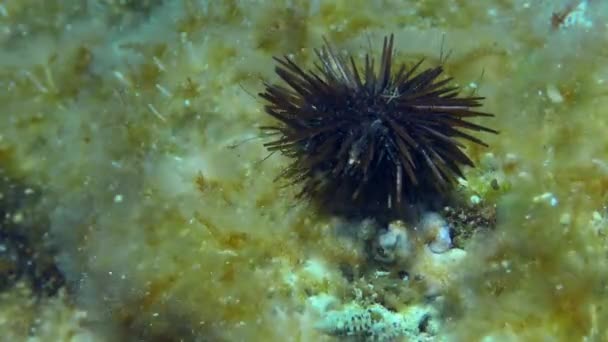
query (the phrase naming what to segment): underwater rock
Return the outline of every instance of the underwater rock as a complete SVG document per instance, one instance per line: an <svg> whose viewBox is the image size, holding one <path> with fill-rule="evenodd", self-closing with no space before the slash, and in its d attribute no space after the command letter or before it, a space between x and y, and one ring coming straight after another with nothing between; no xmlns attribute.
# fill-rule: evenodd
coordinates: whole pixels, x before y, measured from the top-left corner
<svg viewBox="0 0 608 342"><path fill-rule="evenodd" d="M402 221L394 221L388 225L387 229L378 235L374 252L374 258L379 261L386 263L391 263L395 262L402 263L408 261L412 254L412 245L407 228Z"/></svg>
<svg viewBox="0 0 608 342"><path fill-rule="evenodd" d="M417 254L416 261L412 268L413 274L422 278L426 286L426 296L436 296L442 294L452 282L458 274L458 266L467 254L465 250L457 248L453 248L444 253L438 254L431 251L430 247L422 249L422 252Z"/></svg>
<svg viewBox="0 0 608 342"><path fill-rule="evenodd" d="M12 286L21 276L24 270L24 266L21 261L22 259L19 252L19 247L16 243L11 243L9 239L8 240L0 230L0 291L4 290Z"/></svg>
<svg viewBox="0 0 608 342"><path fill-rule="evenodd" d="M443 253L451 249L452 243L449 230L449 226L445 219L440 215L436 213L428 213L423 216L420 224L422 233L427 240L430 240L428 244L430 250L435 253Z"/></svg>
<svg viewBox="0 0 608 342"><path fill-rule="evenodd" d="M329 335L344 337L348 340L359 340L384 342L393 341L404 338L408 341L435 341L433 336L436 332L435 311L430 307L413 306L402 313L389 311L381 305L375 304L365 307L355 304L351 304L340 310L329 311L315 327L319 330Z"/></svg>
<svg viewBox="0 0 608 342"><path fill-rule="evenodd" d="M47 230L49 225L45 217L38 212L36 208L39 204L39 196L38 192L12 177L5 175L6 171L0 168L0 290L7 290L21 280L27 280L37 295L55 295L60 288L65 284L65 279L55 263L55 251L49 246Z"/></svg>
<svg viewBox="0 0 608 342"><path fill-rule="evenodd" d="M404 338L409 341L432 341L436 332L434 328L436 325L434 321L435 311L430 307L423 307L413 306L402 313L390 311L378 304L374 304L367 307L363 307L357 304L351 304L340 310L329 311L316 325L317 329L329 335L345 337L346 340L359 340L385 342L394 341L400 338ZM431 326L434 329L426 329Z"/></svg>

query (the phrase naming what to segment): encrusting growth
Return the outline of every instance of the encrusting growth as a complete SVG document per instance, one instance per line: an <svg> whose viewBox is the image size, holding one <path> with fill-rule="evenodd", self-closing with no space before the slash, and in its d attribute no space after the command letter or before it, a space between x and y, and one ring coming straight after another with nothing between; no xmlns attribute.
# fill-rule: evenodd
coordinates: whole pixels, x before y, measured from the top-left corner
<svg viewBox="0 0 608 342"><path fill-rule="evenodd" d="M481 131L493 133L498 131L467 121L471 118L494 115L472 109L481 106L482 97L459 97L459 87L450 85L452 78L440 78L444 70L441 65L420 71L422 60L409 68L404 64L394 66L393 35L384 38L381 60L377 69L373 58L367 53L363 69L359 68L352 56L337 53L327 41L322 49L315 51L318 59L314 70L304 70L288 57L274 58L277 63L276 72L286 85L266 83L264 92L258 95L267 101L265 111L280 122L276 125L263 127L264 133L278 138L264 145L270 151L278 151L294 160L280 176L304 185L299 196L318 198L325 203L339 203L351 209L364 211L372 207L396 208L408 203L444 193L454 184L457 177L463 177L461 165L473 166L473 162L462 150L463 146L457 139L461 138L483 146L488 145L465 131Z"/></svg>

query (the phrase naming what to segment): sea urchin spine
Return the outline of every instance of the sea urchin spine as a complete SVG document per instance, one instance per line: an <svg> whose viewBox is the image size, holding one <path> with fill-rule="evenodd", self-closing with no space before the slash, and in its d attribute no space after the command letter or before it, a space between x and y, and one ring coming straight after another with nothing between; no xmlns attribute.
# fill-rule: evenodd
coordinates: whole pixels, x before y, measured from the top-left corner
<svg viewBox="0 0 608 342"><path fill-rule="evenodd" d="M409 68L404 64L394 67L393 35L385 37L379 68L375 68L373 59L368 53L361 71L352 56L336 53L327 41L322 49L315 51L318 59L314 70L305 71L288 57L274 58L278 64L275 71L287 86L265 83L265 91L259 95L268 102L264 111L279 120L279 124L262 128L266 133L279 138L264 145L270 151L278 151L294 160L281 175L303 185L300 196L315 197L331 202L347 202L356 209L379 205L390 208L406 202L442 193L449 189L457 177L463 177L461 165L473 166L471 159L462 151L463 145L455 139L461 138L486 147L481 140L465 132L469 130L496 133L498 131L467 121L474 117L494 115L472 109L481 106L482 97L459 97L459 87L448 85L453 78L440 78L443 72L442 65L419 71L422 60Z"/></svg>

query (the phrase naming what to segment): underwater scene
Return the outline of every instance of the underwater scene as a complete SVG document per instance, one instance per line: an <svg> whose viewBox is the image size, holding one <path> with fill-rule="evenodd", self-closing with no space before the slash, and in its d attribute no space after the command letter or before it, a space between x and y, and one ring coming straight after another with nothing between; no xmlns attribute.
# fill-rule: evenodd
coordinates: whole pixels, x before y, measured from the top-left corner
<svg viewBox="0 0 608 342"><path fill-rule="evenodd" d="M608 1L590 0L2 0L0 10L0 342L26 342L350 341L417 342L608 341Z"/></svg>

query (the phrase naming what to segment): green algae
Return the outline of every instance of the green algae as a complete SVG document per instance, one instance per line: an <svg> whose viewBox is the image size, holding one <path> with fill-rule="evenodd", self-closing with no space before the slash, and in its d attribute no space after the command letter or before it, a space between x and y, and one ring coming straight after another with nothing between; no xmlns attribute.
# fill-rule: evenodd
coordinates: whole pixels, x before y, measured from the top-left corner
<svg viewBox="0 0 608 342"><path fill-rule="evenodd" d="M456 195L455 216L451 221L457 232L455 244L466 249L468 257L452 271L441 331L455 341L490 337L517 340L601 338L608 318L601 309L605 301L603 280L608 272L605 262L606 138L606 50L605 5L591 2L589 16L596 26L551 28L551 13L562 10L567 2L490 1L483 4L454 1L292 1L288 9L270 2L122 1L52 1L41 5L33 1L7 1L2 4L0 72L2 108L0 118L0 163L18 178L41 187L51 226L44 231L58 248L60 269L77 289L68 295L78 308L67 305L61 310L86 310L101 341L111 338L158 340L318 340L325 337L314 329L315 314L307 308L308 297L327 292L346 302L354 300L352 291L362 287L367 300L399 312L422 300L419 287L394 285L402 276L396 268L389 277L373 278L376 265L370 262L367 242L335 234L335 222L294 199L295 188L283 188L273 181L287 161L275 155L268 158L257 136L257 125L268 121L254 96L264 79L272 79L272 55L293 54L295 59L307 64L323 35L347 49L365 52L369 43L389 32L395 32L400 59L413 60L423 56L434 62L443 38L453 53L445 68L461 84L487 98L485 109L496 114L495 125L502 133L489 139L490 150L471 147L469 152L480 167L466 171L467 182ZM19 296L9 291L2 307L13 313ZM312 259L321 259L324 268L320 276L306 267ZM494 161L485 160L490 151Z"/></svg>

